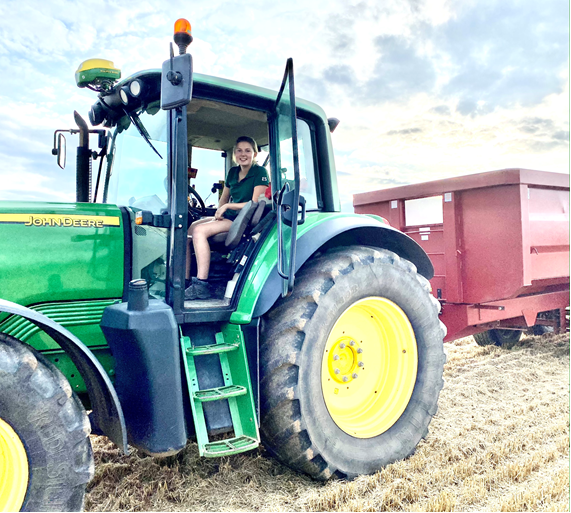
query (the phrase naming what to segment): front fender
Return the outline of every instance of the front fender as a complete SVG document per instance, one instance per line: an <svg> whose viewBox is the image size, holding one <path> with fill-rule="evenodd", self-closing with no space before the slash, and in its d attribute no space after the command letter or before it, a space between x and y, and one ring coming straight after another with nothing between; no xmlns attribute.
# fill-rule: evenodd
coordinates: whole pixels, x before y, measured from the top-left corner
<svg viewBox="0 0 571 513"><path fill-rule="evenodd" d="M0 299L0 311L21 316L33 323L54 339L69 356L84 379L88 392L93 410L94 421L101 431L127 454L127 434L124 417L121 405L114 387L101 364L87 347L76 337L66 329L46 316L33 310L12 302Z"/></svg>
<svg viewBox="0 0 571 513"><path fill-rule="evenodd" d="M431 261L420 245L407 235L369 215L338 213L340 214L315 214L314 220L308 217L308 222L300 227L296 253L296 273L312 255L326 244L332 246L365 245L387 249L410 261L416 266L419 273L428 279L433 277L434 271ZM266 313L280 296L282 287L274 258L271 266L265 265L256 270L256 276L248 280L251 284L261 283L254 300L249 297L249 304L253 304L253 309L249 309L241 300L238 309L231 318L231 322L245 323ZM270 252L277 255L277 249ZM276 237L273 244L277 245ZM267 250L266 255L271 253Z"/></svg>

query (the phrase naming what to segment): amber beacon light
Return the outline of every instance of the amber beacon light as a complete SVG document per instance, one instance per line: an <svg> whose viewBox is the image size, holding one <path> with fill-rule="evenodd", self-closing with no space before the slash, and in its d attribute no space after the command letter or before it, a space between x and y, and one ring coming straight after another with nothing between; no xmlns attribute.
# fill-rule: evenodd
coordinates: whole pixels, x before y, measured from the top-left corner
<svg viewBox="0 0 571 513"><path fill-rule="evenodd" d="M183 55L186 51L186 49L193 40L191 32L191 24L185 18L180 18L175 22L174 27L174 41L178 46L180 55Z"/></svg>

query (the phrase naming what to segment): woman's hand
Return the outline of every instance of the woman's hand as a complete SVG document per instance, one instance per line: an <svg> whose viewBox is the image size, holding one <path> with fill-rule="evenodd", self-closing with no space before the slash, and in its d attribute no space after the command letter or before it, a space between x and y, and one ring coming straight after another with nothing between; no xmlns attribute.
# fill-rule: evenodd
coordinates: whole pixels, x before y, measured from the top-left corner
<svg viewBox="0 0 571 513"><path fill-rule="evenodd" d="M228 208L228 204L224 204L217 209L214 216L216 220L220 220L224 219L224 214Z"/></svg>

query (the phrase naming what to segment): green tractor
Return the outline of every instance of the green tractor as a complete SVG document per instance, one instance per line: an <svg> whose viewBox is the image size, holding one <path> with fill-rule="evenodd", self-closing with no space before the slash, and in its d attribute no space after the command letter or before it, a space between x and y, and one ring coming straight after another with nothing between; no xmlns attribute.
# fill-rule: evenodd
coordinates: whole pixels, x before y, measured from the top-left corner
<svg viewBox="0 0 571 513"><path fill-rule="evenodd" d="M98 91L89 116L91 127L76 112L77 156L77 202L71 203L0 201L0 511L80 510L94 469L89 433L105 435L127 453L128 444L152 456L174 455L193 437L203 457L229 456L264 445L269 453L288 466L319 480L373 473L389 463L408 457L426 434L442 388L444 327L438 317L439 305L429 290L434 268L424 251L411 239L375 216L341 213L330 133L338 122L327 118L318 106L295 97L292 60L288 60L280 92L193 73L191 55L185 51L192 38L189 25L180 20L174 28L180 55L171 54L160 70L139 72L123 80L111 62L98 59L84 62L76 74L77 85ZM194 274L195 261L188 244L188 222L214 213L207 196L217 195L230 167L233 142L244 133L256 139L271 180L271 198L248 204L233 222L230 231L212 244L211 282L217 293L212 299L185 301L185 273ZM65 163L65 131L56 131L53 151L62 167ZM200 170L189 187L189 166Z"/></svg>

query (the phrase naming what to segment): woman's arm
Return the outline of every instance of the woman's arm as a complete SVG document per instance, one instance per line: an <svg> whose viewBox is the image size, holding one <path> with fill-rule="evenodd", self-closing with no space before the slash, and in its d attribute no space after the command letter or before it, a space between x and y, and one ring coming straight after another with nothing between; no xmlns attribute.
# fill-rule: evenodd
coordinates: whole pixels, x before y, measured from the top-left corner
<svg viewBox="0 0 571 513"><path fill-rule="evenodd" d="M252 199L257 204L260 197L261 196L265 195L266 189L269 187L266 185L259 185L254 188Z"/></svg>
<svg viewBox="0 0 571 513"><path fill-rule="evenodd" d="M219 208L224 205L228 203L230 198L230 189L226 186L224 186L223 191L219 200Z"/></svg>
<svg viewBox="0 0 571 513"><path fill-rule="evenodd" d="M264 185L254 187L252 198L252 202L258 203L258 200L261 195L264 195L267 188L268 187ZM226 209L237 210L241 210L248 202L244 202L242 203L228 203L225 205Z"/></svg>
<svg viewBox="0 0 571 513"><path fill-rule="evenodd" d="M226 210L241 210L248 202L236 203L230 203L226 202L219 207L215 214L215 218L219 220L223 219L223 215ZM264 195L267 188L265 185L255 186L251 200L257 203L260 195ZM224 192L221 201L221 203L224 196Z"/></svg>

